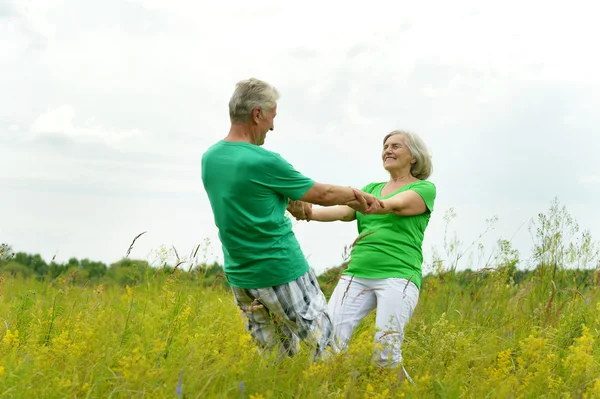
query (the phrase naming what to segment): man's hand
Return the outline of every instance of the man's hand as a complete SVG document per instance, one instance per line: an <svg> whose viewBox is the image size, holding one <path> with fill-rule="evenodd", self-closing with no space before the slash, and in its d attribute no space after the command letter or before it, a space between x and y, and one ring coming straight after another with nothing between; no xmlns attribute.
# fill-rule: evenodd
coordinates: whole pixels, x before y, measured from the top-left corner
<svg viewBox="0 0 600 399"><path fill-rule="evenodd" d="M365 214L371 214L377 211L377 210L385 207L383 201L378 199L372 195L364 192L360 190L353 188L353 191L355 196L355 200L348 204L346 204L358 212Z"/></svg>
<svg viewBox="0 0 600 399"><path fill-rule="evenodd" d="M298 220L305 220L310 221L312 217L312 204L306 202L300 201L293 201L289 200L287 210Z"/></svg>

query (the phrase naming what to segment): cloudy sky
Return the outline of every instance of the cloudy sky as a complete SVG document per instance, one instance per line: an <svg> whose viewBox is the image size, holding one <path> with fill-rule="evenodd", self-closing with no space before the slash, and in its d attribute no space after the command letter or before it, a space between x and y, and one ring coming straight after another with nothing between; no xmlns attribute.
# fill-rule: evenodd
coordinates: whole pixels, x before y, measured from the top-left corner
<svg viewBox="0 0 600 399"><path fill-rule="evenodd" d="M428 261L434 247L443 253L445 212L453 207L458 215L450 228L467 245L486 229L486 219L497 215L500 219L486 241L509 237L525 255L532 245L526 222L547 209L556 196L584 228L600 239L600 181L600 138L594 134L600 124L600 60L595 49L600 32L591 1L563 3L505 1L482 5L479 1L358 3L305 1L298 3L265 0L261 2L153 0L53 1L0 0L0 241L11 243L15 250L41 254L46 259L90 258L110 263L124 256L133 237L146 230L130 256L152 260L154 249L175 246L182 256L207 239L213 244L207 253L208 260L223 259L209 204L201 184L201 153L226 134L229 127L227 103L237 81L250 77L265 79L282 91L275 131L269 134L265 147L283 155L299 170L318 181L358 187L387 178L380 161L381 138L397 127L419 133L432 150L435 171L431 179L438 187L438 197L423 248ZM294 231L316 271L341 263L342 250L356 238L356 224L299 222Z"/></svg>

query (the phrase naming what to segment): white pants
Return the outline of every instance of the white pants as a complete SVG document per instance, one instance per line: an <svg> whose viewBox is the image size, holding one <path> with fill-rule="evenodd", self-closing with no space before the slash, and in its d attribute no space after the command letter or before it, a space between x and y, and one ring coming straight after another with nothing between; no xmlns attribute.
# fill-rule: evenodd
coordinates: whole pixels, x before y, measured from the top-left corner
<svg viewBox="0 0 600 399"><path fill-rule="evenodd" d="M381 366L395 367L402 364L401 348L404 337L404 328L413 314L418 301L419 291L414 283L402 278L372 279L358 278L352 276L342 275L328 303L329 313L333 320L335 335L341 350L345 349L356 327L372 310L376 308L376 322L375 345L380 344L383 349L375 351L374 360Z"/></svg>

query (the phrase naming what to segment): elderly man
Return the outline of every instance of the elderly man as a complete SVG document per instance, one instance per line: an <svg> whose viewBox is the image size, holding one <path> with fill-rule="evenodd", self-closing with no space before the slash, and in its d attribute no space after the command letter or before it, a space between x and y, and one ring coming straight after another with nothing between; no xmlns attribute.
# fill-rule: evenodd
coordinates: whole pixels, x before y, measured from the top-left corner
<svg viewBox="0 0 600 399"><path fill-rule="evenodd" d="M268 131L273 131L279 93L275 88L262 80L250 79L239 82L229 102L231 127L227 136L209 148L202 156L202 180L210 201L224 256L224 270L237 304L247 315L249 332L262 348L280 347L281 355L294 355L301 338L316 348L315 359L321 357L328 346L335 348L331 321L327 311L326 300L293 232L291 222L285 215L286 208L294 215L311 212L311 204L326 206L347 205L361 212L371 212L383 206L382 202L370 195L353 188L319 183L303 175L278 154L262 148Z"/></svg>

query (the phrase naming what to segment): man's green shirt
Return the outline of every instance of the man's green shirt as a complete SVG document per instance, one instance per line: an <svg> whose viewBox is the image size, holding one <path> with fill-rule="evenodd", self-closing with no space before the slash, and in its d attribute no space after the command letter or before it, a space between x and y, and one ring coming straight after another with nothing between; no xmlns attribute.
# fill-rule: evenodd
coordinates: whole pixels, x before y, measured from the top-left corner
<svg viewBox="0 0 600 399"><path fill-rule="evenodd" d="M300 173L278 154L253 144L241 142L229 142L221 140L209 148L202 156L202 180L210 202L222 247L224 256L224 269L230 285L242 288L260 288L283 284L299 278L310 269L293 231L290 219L285 215L288 199L298 200L314 185L314 181Z"/></svg>

